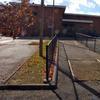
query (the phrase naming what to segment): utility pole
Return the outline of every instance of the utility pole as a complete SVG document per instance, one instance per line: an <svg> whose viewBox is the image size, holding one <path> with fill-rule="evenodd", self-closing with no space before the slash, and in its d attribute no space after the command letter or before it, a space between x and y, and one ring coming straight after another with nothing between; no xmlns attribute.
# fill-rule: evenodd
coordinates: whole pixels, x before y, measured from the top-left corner
<svg viewBox="0 0 100 100"><path fill-rule="evenodd" d="M54 4L55 6L55 0L53 0L53 11L52 15L53 13L52 20L52 37L54 34L54 19L55 15L54 12L55 14L55 9Z"/></svg>
<svg viewBox="0 0 100 100"><path fill-rule="evenodd" d="M41 13L41 17L40 30L40 38L39 51L39 55L42 56L43 56L43 36L44 24L44 0L41 0L41 11L42 9Z"/></svg>

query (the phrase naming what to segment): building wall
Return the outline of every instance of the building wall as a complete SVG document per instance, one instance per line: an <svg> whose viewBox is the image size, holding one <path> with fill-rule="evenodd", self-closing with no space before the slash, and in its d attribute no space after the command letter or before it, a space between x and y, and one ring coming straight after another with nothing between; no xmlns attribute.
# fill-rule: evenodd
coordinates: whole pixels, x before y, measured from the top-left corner
<svg viewBox="0 0 100 100"><path fill-rule="evenodd" d="M43 32L43 36L52 36L53 33L51 32L58 30L60 31L62 28L62 20L65 9L64 7L54 7L54 8L51 6L45 6L44 9L44 15L43 19L44 17L43 22L44 23L43 27L44 25L43 30L44 28ZM36 17L34 25L28 28L27 31L28 35L38 36L41 30L41 26L42 14L42 10L41 6L31 6L33 10L33 13L37 14L36 15ZM54 26L54 30L53 28Z"/></svg>
<svg viewBox="0 0 100 100"><path fill-rule="evenodd" d="M87 30L95 30L97 34L100 34L100 27L99 29L100 21L100 16L84 15L76 14L65 14L63 18L66 19L72 19L85 20L92 20L93 21L93 25L89 24L81 23L73 23L78 27L82 27L86 29Z"/></svg>
<svg viewBox="0 0 100 100"><path fill-rule="evenodd" d="M63 6L54 6L54 9L53 6L44 6L44 18L43 16L44 20L43 18L44 25L43 30L44 28L43 32L43 36L50 36L52 35L53 29L52 29L54 25L54 31L57 30L63 29L62 28L62 20L65 9L65 7ZM20 33L19 31L18 35L23 36L23 35L30 36L39 36L41 29L41 22L42 16L41 18L42 14L42 10L41 5L39 5L31 4L30 7L32 10L34 16L34 20L33 22L34 24L26 28L22 26L20 27L19 25L20 29ZM6 33L4 34L9 35L8 32L8 30L5 30L4 26L3 29L1 25L0 27L0 33ZM19 4L16 4L15 8L16 6L16 8L19 7ZM54 20L53 18L54 16Z"/></svg>

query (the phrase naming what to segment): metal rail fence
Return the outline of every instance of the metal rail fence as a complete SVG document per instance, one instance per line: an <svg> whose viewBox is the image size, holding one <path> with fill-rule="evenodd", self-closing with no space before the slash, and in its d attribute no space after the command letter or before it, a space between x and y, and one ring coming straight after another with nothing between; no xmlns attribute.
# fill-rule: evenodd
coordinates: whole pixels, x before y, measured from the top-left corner
<svg viewBox="0 0 100 100"><path fill-rule="evenodd" d="M88 35L80 33L76 33L76 39L90 49L90 50L100 53L100 48L99 50L100 46L100 38L99 37L95 37Z"/></svg>
<svg viewBox="0 0 100 100"><path fill-rule="evenodd" d="M57 40L57 35L55 35L51 41L47 44L46 49L46 80L49 81L49 75L51 66L54 65L55 67L55 58L56 54Z"/></svg>

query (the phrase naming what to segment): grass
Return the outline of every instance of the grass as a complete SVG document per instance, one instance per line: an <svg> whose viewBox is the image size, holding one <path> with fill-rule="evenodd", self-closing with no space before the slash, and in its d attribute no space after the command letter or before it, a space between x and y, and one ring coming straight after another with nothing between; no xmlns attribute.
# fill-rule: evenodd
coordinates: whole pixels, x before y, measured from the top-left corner
<svg viewBox="0 0 100 100"><path fill-rule="evenodd" d="M30 84L39 83L43 83L43 74L42 76L43 72L44 67L45 69L46 63L46 62L44 58L39 56L39 49L37 52L30 57L30 59L28 59L20 69L20 70L17 71L10 79L11 80L8 80L7 84L19 84L17 85L22 84ZM46 52L46 44L49 42L45 42L43 45L43 55L45 58ZM31 44L32 46L32 43Z"/></svg>

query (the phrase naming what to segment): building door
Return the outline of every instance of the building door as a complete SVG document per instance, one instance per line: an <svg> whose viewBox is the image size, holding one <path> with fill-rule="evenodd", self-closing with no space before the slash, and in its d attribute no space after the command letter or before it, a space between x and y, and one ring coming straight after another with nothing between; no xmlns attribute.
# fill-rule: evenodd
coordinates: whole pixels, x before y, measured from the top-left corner
<svg viewBox="0 0 100 100"><path fill-rule="evenodd" d="M64 24L63 27L62 33L65 38L65 36L68 37L74 37L76 32L75 31L76 29L74 28L76 28L74 23L66 23L68 24Z"/></svg>

